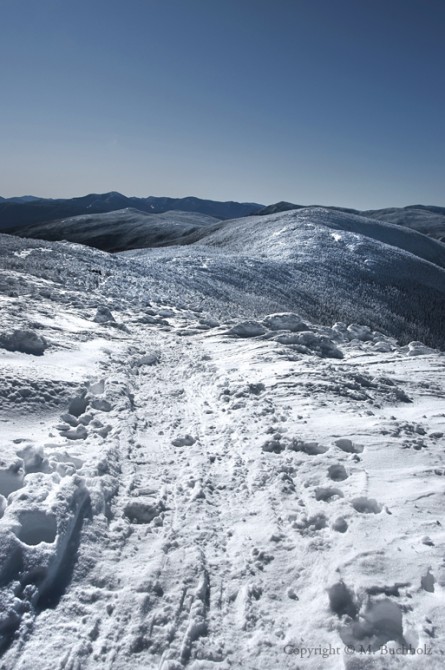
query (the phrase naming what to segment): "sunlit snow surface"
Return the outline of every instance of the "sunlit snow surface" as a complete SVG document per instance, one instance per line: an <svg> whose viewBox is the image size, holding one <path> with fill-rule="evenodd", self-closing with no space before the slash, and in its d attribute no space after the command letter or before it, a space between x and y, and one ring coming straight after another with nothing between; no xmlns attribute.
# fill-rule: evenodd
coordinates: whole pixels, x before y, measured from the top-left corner
<svg viewBox="0 0 445 670"><path fill-rule="evenodd" d="M325 231L308 224L292 249L284 232L288 261L260 235L239 237L240 250L222 252L220 237L199 247L141 252L115 257L74 245L0 237L0 376L0 630L2 670L155 669L273 669L442 668L445 640L443 540L445 396L445 355L417 341L400 345L393 336L375 330L371 318L362 325L328 321L336 306L316 322L312 317L338 288L347 314L360 295L356 281L347 293L348 267L365 281L376 271L353 259L354 252L386 271L389 284L399 270L414 274L419 292L434 288L441 297L442 267L352 231ZM319 262L317 290L302 279ZM412 656L390 654L389 649L415 650ZM369 283L370 294L376 306L379 293ZM378 309L390 309L384 295ZM394 318L407 323L403 309ZM330 256L332 275L325 273Z"/></svg>

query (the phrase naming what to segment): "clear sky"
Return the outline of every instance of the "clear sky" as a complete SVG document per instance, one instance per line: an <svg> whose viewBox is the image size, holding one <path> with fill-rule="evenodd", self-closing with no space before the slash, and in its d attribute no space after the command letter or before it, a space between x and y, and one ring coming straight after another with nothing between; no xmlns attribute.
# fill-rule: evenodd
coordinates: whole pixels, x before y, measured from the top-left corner
<svg viewBox="0 0 445 670"><path fill-rule="evenodd" d="M223 200L333 204L364 208L420 203L445 205L445 0L0 0L0 196L31 194L48 197L65 197L116 190L128 195L194 196Z"/></svg>

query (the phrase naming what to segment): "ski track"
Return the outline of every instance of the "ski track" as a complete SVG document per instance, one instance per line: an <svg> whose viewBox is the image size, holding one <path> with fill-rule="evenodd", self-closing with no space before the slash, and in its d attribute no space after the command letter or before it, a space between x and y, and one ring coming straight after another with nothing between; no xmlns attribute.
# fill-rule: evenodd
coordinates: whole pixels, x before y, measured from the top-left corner
<svg viewBox="0 0 445 670"><path fill-rule="evenodd" d="M338 341L345 358L318 357L268 337L234 337L225 325L203 329L200 314L158 305L146 324L135 325L138 315L127 310L125 329L98 322L94 339L81 344L63 373L63 358L58 351L44 357L32 372L12 353L1 358L6 381L17 368L24 379L54 380L54 402L43 412L23 405L21 415L5 422L10 442L0 476L5 503L1 508L0 537L12 538L28 573L20 575L12 565L0 585L5 608L0 630L4 638L0 670L171 670L331 668L335 669L443 668L445 568L443 542L445 358L438 352L391 345L383 354L354 336ZM433 655L381 655L382 645L428 647ZM83 318L71 316L66 322L81 332ZM321 649L331 645L341 651L322 659ZM12 448L25 465L11 467ZM359 644L370 645L373 654L358 653ZM310 658L301 658L301 649L312 650Z"/></svg>

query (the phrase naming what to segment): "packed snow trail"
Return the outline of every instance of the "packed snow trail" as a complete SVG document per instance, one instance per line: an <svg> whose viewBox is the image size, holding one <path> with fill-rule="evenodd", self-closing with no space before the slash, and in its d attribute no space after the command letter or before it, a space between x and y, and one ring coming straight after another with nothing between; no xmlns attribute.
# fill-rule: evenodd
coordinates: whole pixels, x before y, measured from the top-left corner
<svg viewBox="0 0 445 670"><path fill-rule="evenodd" d="M186 336L173 311L169 331L157 324L139 328L137 335L124 337L89 384L76 428L58 427L62 435L83 425L106 428L99 450L89 435L69 440L76 448L68 450L85 459L79 470L91 495L67 556L73 558L69 582L58 585L62 574L24 617L2 658L2 669L159 668L263 668L328 667L320 654L301 660L304 650L341 647L342 653L329 656L329 667L369 667L403 667L408 660L379 654L388 646L433 650L427 664L441 663L439 633L443 624L443 569L438 545L444 539L440 520L443 495L443 416L444 358L431 353L409 358L403 350L377 354L358 340L344 346L345 359L305 357L299 359L274 341L228 337L223 328ZM409 657L411 667L427 667L424 656ZM88 457L103 450L98 462L86 467ZM373 650L371 656L359 652L361 643ZM345 645L358 651L350 659L344 652ZM429 377L428 385L415 379Z"/></svg>

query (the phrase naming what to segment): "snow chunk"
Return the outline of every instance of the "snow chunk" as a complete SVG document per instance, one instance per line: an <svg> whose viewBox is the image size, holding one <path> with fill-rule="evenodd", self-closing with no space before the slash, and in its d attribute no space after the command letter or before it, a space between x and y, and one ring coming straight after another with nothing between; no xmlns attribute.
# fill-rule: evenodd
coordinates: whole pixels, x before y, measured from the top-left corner
<svg viewBox="0 0 445 670"><path fill-rule="evenodd" d="M32 444L26 444L23 448L18 450L17 454L23 461L23 468L26 474L37 472L48 471L48 461L45 456L43 446L36 446Z"/></svg>
<svg viewBox="0 0 445 670"><path fill-rule="evenodd" d="M277 313L266 316L261 323L267 328L274 331L281 330L289 330L293 332L299 331L307 329L307 325L303 321L299 315L294 313Z"/></svg>
<svg viewBox="0 0 445 670"><path fill-rule="evenodd" d="M246 321L240 323L236 325L228 331L228 335L235 335L239 337L247 338L260 336L266 334L266 329L259 323L255 321Z"/></svg>
<svg viewBox="0 0 445 670"><path fill-rule="evenodd" d="M0 494L6 498L7 498L9 494L23 487L24 485L24 470L22 458L14 458L11 460L6 460L2 458L0 461Z"/></svg>
<svg viewBox="0 0 445 670"><path fill-rule="evenodd" d="M2 532L0 535L0 582L5 584L16 576L17 573L20 568L22 557L22 548L15 534L11 532ZM3 617L5 612L3 596L2 598L0 612L0 631L2 631L4 621Z"/></svg>
<svg viewBox="0 0 445 670"><path fill-rule="evenodd" d="M333 341L323 335L306 330L295 334L284 334L278 335L275 339L282 344L289 345L293 345L300 353L307 354L314 353L321 357L334 358L343 358L343 354L339 348L335 345Z"/></svg>
<svg viewBox="0 0 445 670"><path fill-rule="evenodd" d="M373 347L374 351L376 351L382 353L388 353L392 351L393 349L392 345L387 341L380 340L375 343Z"/></svg>
<svg viewBox="0 0 445 670"><path fill-rule="evenodd" d="M115 323L114 317L109 308L100 305L97 309L96 314L93 320L97 323Z"/></svg>
<svg viewBox="0 0 445 670"><path fill-rule="evenodd" d="M350 339L356 339L362 341L373 341L373 335L371 329L367 326L353 323L348 326L347 329Z"/></svg>
<svg viewBox="0 0 445 670"><path fill-rule="evenodd" d="M85 439L88 435L87 430L84 425L79 425L75 428L70 428L66 430L59 429L62 435L67 438L71 440L81 440Z"/></svg>
<svg viewBox="0 0 445 670"><path fill-rule="evenodd" d="M156 501L149 499L135 499L129 501L126 505L124 511L125 516L133 523L144 524L149 523L163 511L165 510L165 506L162 501Z"/></svg>
<svg viewBox="0 0 445 670"><path fill-rule="evenodd" d="M0 347L1 347L9 351L15 351L27 354L39 356L42 355L47 348L48 344L45 338L38 335L35 331L22 329L18 329L10 333L0 335Z"/></svg>
<svg viewBox="0 0 445 670"><path fill-rule="evenodd" d="M158 353L149 353L137 359L133 363L134 367L151 366L155 365L159 363L160 357Z"/></svg>
<svg viewBox="0 0 445 670"><path fill-rule="evenodd" d="M426 346L422 343L417 341L413 341L408 344L408 353L407 351L408 356L415 356L429 354L433 353L434 350Z"/></svg>

